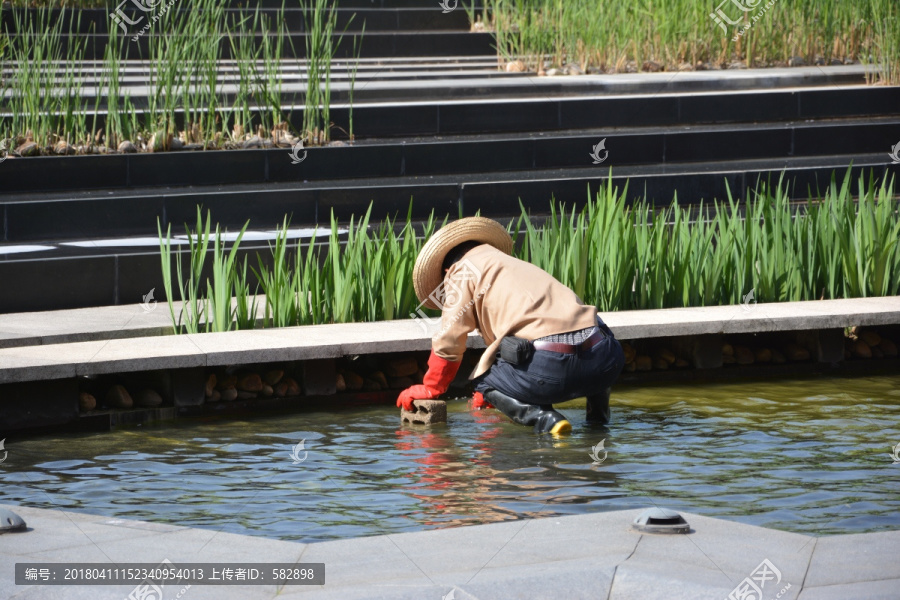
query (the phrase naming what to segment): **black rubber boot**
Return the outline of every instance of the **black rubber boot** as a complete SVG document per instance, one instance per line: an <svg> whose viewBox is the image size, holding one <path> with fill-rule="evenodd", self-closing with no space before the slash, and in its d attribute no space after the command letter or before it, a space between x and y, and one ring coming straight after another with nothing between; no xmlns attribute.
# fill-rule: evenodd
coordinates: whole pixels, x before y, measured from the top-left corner
<svg viewBox="0 0 900 600"><path fill-rule="evenodd" d="M587 397L586 408L586 419L588 422L606 425L610 420L610 411L609 404L611 388L607 387L601 392Z"/></svg>
<svg viewBox="0 0 900 600"><path fill-rule="evenodd" d="M506 395L493 388L483 393L485 399L496 408L515 422L525 426L533 425L536 433L547 433L562 434L571 432L571 425L565 417L550 406L543 406L527 404Z"/></svg>

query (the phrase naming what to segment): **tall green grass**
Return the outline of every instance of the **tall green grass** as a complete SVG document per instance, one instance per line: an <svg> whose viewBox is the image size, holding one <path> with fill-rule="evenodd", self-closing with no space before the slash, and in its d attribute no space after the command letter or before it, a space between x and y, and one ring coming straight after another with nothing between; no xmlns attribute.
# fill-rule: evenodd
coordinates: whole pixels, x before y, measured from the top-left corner
<svg viewBox="0 0 900 600"><path fill-rule="evenodd" d="M738 304L752 289L758 302L771 302L900 295L900 218L895 201L893 180L880 182L862 176L854 183L848 171L840 182L833 178L824 195L799 203L790 202L785 183L761 184L743 203L733 198L687 207L676 200L659 210L644 198L632 198L627 189L604 185L579 207L551 202L549 218L533 218L524 210L510 225L518 257L544 269L602 311ZM411 280L415 258L438 224L433 215L419 228L414 226L410 210L403 225L391 218L374 227L370 224L371 206L363 218L351 220L345 231L332 214L327 238L289 242L289 222L285 219L268 254L259 255L252 270L265 297L263 327L405 318L419 308ZM245 315L256 314L246 299L250 295L245 262L242 273L233 259L240 235L225 260L224 248L219 248L217 227L214 260L223 265L203 287L201 274L210 238L210 218L202 219L198 210L197 226L189 234L190 275L183 277L176 259L178 290L174 294L170 237L160 231L165 288L175 328L187 331L231 329L228 313L212 315L226 305L230 287ZM184 299L184 311L177 316L172 300ZM252 326L252 318L247 316L236 328Z"/></svg>
<svg viewBox="0 0 900 600"><path fill-rule="evenodd" d="M62 41L63 34L70 33L63 29L63 18L52 20L49 8L35 10L31 19L25 19L19 11L11 13L17 36L7 40L4 52L5 57L0 66L0 92L6 97L0 108L11 115L0 119L0 138L13 138L17 135L29 134L37 142L51 144L62 138L81 143L92 139L87 117L89 109L80 92L80 71L85 52L86 40L73 38L65 50ZM9 75L10 65L15 65L14 75ZM78 25L76 19L69 27Z"/></svg>
<svg viewBox="0 0 900 600"><path fill-rule="evenodd" d="M172 252L171 226L167 227L164 237L161 225L158 221L163 282L171 318L176 332L194 333L252 328L256 324L257 302L255 291L251 293L246 256L242 264L237 262L237 254L249 221L241 229L230 248L226 250L226 232L216 226L213 242L213 252L210 270L212 277L204 276L210 240L212 220L208 211L205 219L198 206L196 226L193 230L186 226L190 262L187 274L183 272L181 256ZM173 301L174 295L172 267L175 261L178 294L183 301L181 310L176 313Z"/></svg>
<svg viewBox="0 0 900 600"><path fill-rule="evenodd" d="M768 66L802 56L811 65L817 60L850 59L879 66L881 81L900 83L900 4L893 0L779 0L763 13L764 2L744 16L731 2L722 7L731 20L739 18L751 26L740 36L741 27L728 25L726 33L708 16L721 4L721 0L636 0L629 2L598 2L591 0L485 0L485 7L491 16L487 23L495 32L499 54L506 59L522 58L534 68L541 59L549 59L557 66L574 63L612 73L626 70L630 60L639 71L648 61L676 71L686 63L692 67L700 62L723 66L735 61L742 61L749 66Z"/></svg>
<svg viewBox="0 0 900 600"><path fill-rule="evenodd" d="M141 36L148 49L142 56L131 38L156 14L152 11L126 35L111 21L95 96L89 100L83 92L84 83L81 69L85 63L87 36L74 34L80 15L77 9L66 8L58 19L49 10L60 3L51 2L33 11L12 10L11 28L0 33L0 113L0 139L24 137L27 131L42 148L60 139L89 146L103 143L114 149L120 141L141 139L155 150L168 150L175 136L188 143L205 143L206 147L224 147L226 142L240 143L247 136L258 133L264 138L278 139L275 129L285 131L294 107L282 106L284 67L290 60L282 58L290 40L284 19L284 3L274 16L264 14L258 9L226 14L227 3L217 0L192 0L191 5L175 4ZM333 4L324 0L297 0L306 16L306 58L297 62L306 71L308 85L303 98L300 137L306 137L311 145L327 143L331 135L331 65L344 32L335 32L336 15ZM126 59L140 59L147 70L147 98L130 98L122 77ZM237 71L236 91L225 91L221 70L225 48L229 49ZM95 135L102 111L109 111L101 135ZM71 30L63 30L63 19L70 14L76 17ZM355 67L349 85L355 85Z"/></svg>
<svg viewBox="0 0 900 600"><path fill-rule="evenodd" d="M893 180L878 184L872 179L858 179L855 201L849 171L840 184L833 179L824 196L793 207L782 181L773 186L762 184L744 204L731 198L694 208L681 206L676 199L667 207L655 212L646 201L628 202L627 188L620 191L607 186L577 210L561 205L539 229L523 211L513 231L521 248L520 257L542 267L603 311L736 304L752 289L758 302L773 302L894 295L900 294L900 223L894 198Z"/></svg>

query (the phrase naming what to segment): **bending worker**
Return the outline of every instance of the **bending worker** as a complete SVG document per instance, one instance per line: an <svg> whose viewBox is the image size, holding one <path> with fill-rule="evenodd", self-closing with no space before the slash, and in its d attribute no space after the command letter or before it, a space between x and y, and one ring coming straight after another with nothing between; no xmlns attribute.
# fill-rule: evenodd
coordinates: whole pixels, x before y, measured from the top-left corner
<svg viewBox="0 0 900 600"><path fill-rule="evenodd" d="M572 425L551 405L583 396L587 397L586 420L607 424L609 417L609 392L624 365L623 349L597 314L596 307L584 304L576 294L540 268L511 256L512 240L505 228L491 219L471 216L446 225L429 239L417 257L413 275L416 295L425 307L441 310L441 329L432 339L432 349L423 383L402 391L396 405L412 411L414 399L433 399L446 391L457 373L466 347L467 334L477 328L487 347L470 378L475 384L474 408L495 407L518 424L533 426L537 433L569 433Z"/></svg>

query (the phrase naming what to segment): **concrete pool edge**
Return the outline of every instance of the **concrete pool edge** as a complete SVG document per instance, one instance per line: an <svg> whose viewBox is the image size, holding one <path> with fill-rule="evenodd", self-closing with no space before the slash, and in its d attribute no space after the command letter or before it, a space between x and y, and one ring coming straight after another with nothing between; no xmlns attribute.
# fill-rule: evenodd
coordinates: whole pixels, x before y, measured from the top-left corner
<svg viewBox="0 0 900 600"><path fill-rule="evenodd" d="M572 516L527 519L499 523L358 538L308 544L56 510L4 505L26 519L30 531L0 535L0 596L20 599L45 598L125 598L133 586L15 586L14 563L23 562L159 563L168 558L173 564L195 562L325 562L326 586L312 586L192 586L185 598L257 599L307 597L354 599L373 598L523 598L546 597L631 599L658 598L723 599L767 561L777 570L763 587L763 598L812 600L849 597L892 598L900 585L900 564L895 559L900 543L900 531L815 537L682 512L693 529L689 535L650 535L633 532L629 525L640 510L627 510ZM168 600L182 586L175 586L163 596Z"/></svg>
<svg viewBox="0 0 900 600"><path fill-rule="evenodd" d="M68 428L102 431L122 424L148 422L202 412L224 414L244 409L291 408L296 401L322 397L383 402L421 380L437 323L411 319L403 320L317 325L181 335L150 335L0 348L0 429L7 433ZM818 374L845 375L896 371L900 366L895 340L900 341L900 296L870 298L625 311L600 313L622 344L627 356L620 384L699 381ZM70 310L60 315L59 328L70 336L110 315L108 323L130 328L127 310L146 312L138 307L112 307L116 310L99 309L83 326ZM466 397L467 377L484 342L476 333L469 334L465 364L452 387ZM32 313L30 321L18 323L18 331L53 335L55 314ZM151 315L157 331L161 315ZM13 332L5 331L0 319L0 338ZM863 328L847 334L849 326Z"/></svg>
<svg viewBox="0 0 900 600"><path fill-rule="evenodd" d="M173 331L166 307L147 312L138 305L0 315L0 383L46 379L143 369L172 368L233 363L328 358L351 354L395 352L430 349L430 338L425 327L413 319L275 328L175 336L162 334ZM599 314L621 340L683 336L835 329L853 326L900 325L900 295L883 297L605 312ZM483 339L472 334L469 347L484 348ZM91 335L91 328L102 324L100 335Z"/></svg>

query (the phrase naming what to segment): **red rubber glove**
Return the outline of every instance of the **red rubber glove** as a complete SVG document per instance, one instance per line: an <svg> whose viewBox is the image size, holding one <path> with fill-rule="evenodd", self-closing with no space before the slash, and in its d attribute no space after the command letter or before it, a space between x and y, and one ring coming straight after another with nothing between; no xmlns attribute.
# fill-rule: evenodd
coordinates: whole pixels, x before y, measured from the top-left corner
<svg viewBox="0 0 900 600"><path fill-rule="evenodd" d="M481 410L487 408L494 408L490 403L485 400L481 392L476 391L473 396L472 409L475 410Z"/></svg>
<svg viewBox="0 0 900 600"><path fill-rule="evenodd" d="M458 372L461 362L451 362L435 354L432 350L428 363L428 370L423 379L423 385L415 385L401 392L395 405L409 411L414 410L413 399L432 399L444 393Z"/></svg>

